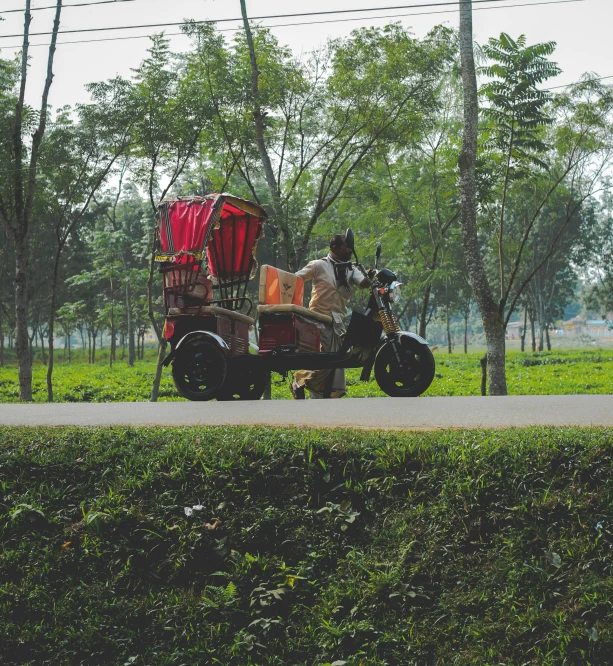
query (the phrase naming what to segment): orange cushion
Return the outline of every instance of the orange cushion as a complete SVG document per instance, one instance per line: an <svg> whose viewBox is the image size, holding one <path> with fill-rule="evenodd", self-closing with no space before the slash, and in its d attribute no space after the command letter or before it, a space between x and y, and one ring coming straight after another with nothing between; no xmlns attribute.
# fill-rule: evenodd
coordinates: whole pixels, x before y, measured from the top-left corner
<svg viewBox="0 0 613 666"><path fill-rule="evenodd" d="M302 306L304 298L304 280L296 275L268 265L262 265L260 271L259 300L260 304L272 305L291 304Z"/></svg>

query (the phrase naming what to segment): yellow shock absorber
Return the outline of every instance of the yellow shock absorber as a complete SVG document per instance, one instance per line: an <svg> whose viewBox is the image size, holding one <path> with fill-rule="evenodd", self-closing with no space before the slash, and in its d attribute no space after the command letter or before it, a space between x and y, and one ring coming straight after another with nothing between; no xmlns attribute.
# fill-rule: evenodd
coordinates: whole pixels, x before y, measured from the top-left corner
<svg viewBox="0 0 613 666"><path fill-rule="evenodd" d="M381 309L379 313L384 332L388 335L392 333L400 332L400 325L397 319L393 313L385 309Z"/></svg>

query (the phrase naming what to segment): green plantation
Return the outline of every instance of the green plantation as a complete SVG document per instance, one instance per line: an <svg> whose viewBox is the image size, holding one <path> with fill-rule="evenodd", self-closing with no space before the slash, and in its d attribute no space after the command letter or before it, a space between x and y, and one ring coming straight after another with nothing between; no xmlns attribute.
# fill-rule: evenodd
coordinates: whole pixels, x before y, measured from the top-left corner
<svg viewBox="0 0 613 666"><path fill-rule="evenodd" d="M587 351L561 351L538 353L509 352L507 358L507 375L510 394L613 394L613 349L596 349ZM132 369L120 361L110 368L106 359L94 364L78 362L57 364L54 373L54 393L57 402L124 402L148 400L155 368L155 360L147 355L147 360L138 362ZM463 396L480 394L480 354L449 354L438 352L436 356L437 372L435 379L425 396ZM17 369L13 365L0 369L0 402L18 402ZM383 397L374 379L368 383L359 382L359 370L350 370L347 375L348 379L349 397ZM44 402L46 398L46 367L41 364L34 366L33 392L35 402ZM160 400L180 400L173 384L170 369L166 369L161 383ZM287 382L276 374L273 378L273 399L290 399L291 395Z"/></svg>
<svg viewBox="0 0 613 666"><path fill-rule="evenodd" d="M558 429L414 434L262 429L4 429L0 429L0 662L3 666L132 664L152 666L176 664L339 666L517 665L609 664L613 643L613 430Z"/></svg>

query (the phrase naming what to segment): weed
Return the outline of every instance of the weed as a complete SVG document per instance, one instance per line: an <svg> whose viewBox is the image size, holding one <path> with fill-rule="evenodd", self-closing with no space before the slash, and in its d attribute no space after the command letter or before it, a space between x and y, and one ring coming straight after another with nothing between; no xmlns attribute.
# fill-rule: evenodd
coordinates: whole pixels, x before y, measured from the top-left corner
<svg viewBox="0 0 613 666"><path fill-rule="evenodd" d="M225 428L0 429L0 662L4 666L31 665L190 664L321 666L325 664L381 665L608 664L613 646L613 431L602 429L531 429L512 431L405 433Z"/></svg>

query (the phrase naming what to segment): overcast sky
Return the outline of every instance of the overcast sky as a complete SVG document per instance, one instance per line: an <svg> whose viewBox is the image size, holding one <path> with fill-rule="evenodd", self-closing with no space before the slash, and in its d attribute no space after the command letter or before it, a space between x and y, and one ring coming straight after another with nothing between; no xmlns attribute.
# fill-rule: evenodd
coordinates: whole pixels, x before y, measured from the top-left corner
<svg viewBox="0 0 613 666"><path fill-rule="evenodd" d="M613 75L613 59L611 55L611 27L613 23L613 0L583 0L561 4L537 4L548 0L505 0L493 8L480 10L493 5L476 4L474 16L475 39L481 43L503 31L514 37L525 33L529 43L553 40L559 44L554 57L564 71L551 85L565 84L574 81L585 72L595 72L602 76ZM110 78L118 74L128 77L145 55L150 40L142 38L59 45L56 58L55 73L50 102L55 107L87 101L86 83ZM129 2L82 8L66 6L62 14L61 30L67 30L160 23L176 23L188 18L198 20L240 17L239 0L134 0ZM280 41L299 53L313 49L330 37L343 37L359 26L380 26L399 20L421 38L436 24L445 23L456 28L459 19L457 7L442 7L372 11L362 13L288 19L269 19L261 22L266 25L315 21L328 21L320 24L273 27L273 31ZM246 0L250 16L256 16L432 3L446 0L310 0L304 3L293 0ZM23 32L23 13L1 14L5 10L24 8L25 0L0 0L0 14L5 20L0 23L0 57L9 58L19 51L20 37L1 37ZM47 50L36 46L32 51L31 73L28 85L28 99L32 104L38 101L43 85ZM164 29L145 29L60 35L60 42L149 35ZM54 11L34 11L31 32L45 32L51 30ZM165 30L171 37L173 50L182 50L187 47L188 39L178 34L179 26L168 26ZM31 37L31 45L48 44L49 36ZM44 7L53 4L55 0L33 0L32 7ZM223 22L218 27L226 29L240 27L238 22ZM428 15L396 16L424 12L442 12ZM92 0L64 0L67 5ZM524 5L515 7L500 5Z"/></svg>

